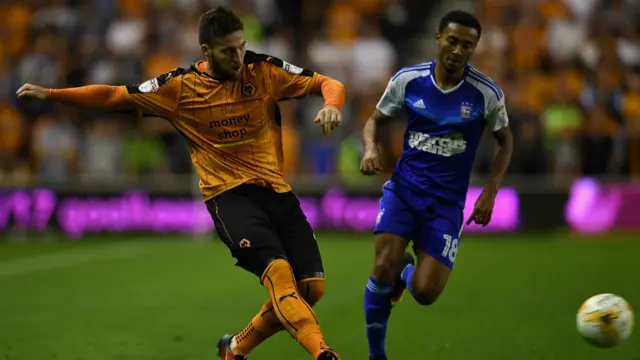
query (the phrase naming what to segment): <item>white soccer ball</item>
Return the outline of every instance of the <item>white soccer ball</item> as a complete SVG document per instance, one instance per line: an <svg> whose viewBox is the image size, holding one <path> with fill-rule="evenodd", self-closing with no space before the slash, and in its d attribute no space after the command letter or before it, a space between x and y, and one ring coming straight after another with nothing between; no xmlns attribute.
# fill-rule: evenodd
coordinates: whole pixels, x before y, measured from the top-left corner
<svg viewBox="0 0 640 360"><path fill-rule="evenodd" d="M580 308L577 315L577 328L583 338L596 347L605 348L611 348L627 340L631 335L634 325L634 314L630 306L626 300L619 296L612 294L600 294L591 297L584 302Z"/></svg>

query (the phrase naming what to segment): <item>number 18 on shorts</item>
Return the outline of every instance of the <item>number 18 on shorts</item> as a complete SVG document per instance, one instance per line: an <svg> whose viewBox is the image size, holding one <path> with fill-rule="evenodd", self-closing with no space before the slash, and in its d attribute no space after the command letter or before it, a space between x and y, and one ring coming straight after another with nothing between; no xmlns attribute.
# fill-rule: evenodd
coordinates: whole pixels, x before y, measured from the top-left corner
<svg viewBox="0 0 640 360"><path fill-rule="evenodd" d="M404 238L413 242L414 248L427 254L452 269L457 255L463 223L463 212L460 206L441 202L436 199L409 193L407 189L403 189L395 184L386 184L383 188L383 195L380 201L380 209L376 222L374 233L390 233Z"/></svg>

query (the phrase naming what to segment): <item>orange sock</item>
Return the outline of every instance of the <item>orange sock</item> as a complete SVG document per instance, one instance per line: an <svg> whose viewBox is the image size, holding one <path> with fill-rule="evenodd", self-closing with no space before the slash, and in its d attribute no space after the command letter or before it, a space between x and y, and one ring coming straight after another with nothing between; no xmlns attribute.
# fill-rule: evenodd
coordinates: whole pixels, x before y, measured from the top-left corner
<svg viewBox="0 0 640 360"><path fill-rule="evenodd" d="M234 354L245 356L251 352L263 342L280 331L286 330L278 318L273 308L273 303L270 298L262 307L260 311L244 329L234 337L232 349ZM305 301L312 307L319 301L323 294L325 289L325 281L321 278L310 278L300 281L297 285L300 294Z"/></svg>
<svg viewBox="0 0 640 360"><path fill-rule="evenodd" d="M327 348L315 314L311 308L304 300L298 291L292 269L286 260L276 260L271 263L264 272L261 279L262 282L269 292L272 301L274 305L273 308L278 318L288 332L315 358L322 350Z"/></svg>
<svg viewBox="0 0 640 360"><path fill-rule="evenodd" d="M232 350L234 354L239 355L246 356L264 341L278 332L285 329L275 313L271 299L269 299L262 307L260 311L244 329L234 337L232 345Z"/></svg>

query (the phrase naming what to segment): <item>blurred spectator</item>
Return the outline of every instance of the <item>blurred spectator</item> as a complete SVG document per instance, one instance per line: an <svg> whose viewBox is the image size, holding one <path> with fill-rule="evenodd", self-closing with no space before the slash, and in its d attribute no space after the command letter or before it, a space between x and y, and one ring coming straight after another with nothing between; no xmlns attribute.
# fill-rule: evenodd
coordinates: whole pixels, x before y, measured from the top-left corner
<svg viewBox="0 0 640 360"><path fill-rule="evenodd" d="M82 151L80 169L86 180L109 183L119 180L120 177L123 172L123 142L118 123L111 118L104 118L93 121L85 131L82 137Z"/></svg>
<svg viewBox="0 0 640 360"><path fill-rule="evenodd" d="M6 44L6 53L13 55L17 55L29 50L28 38L31 31L30 27L33 10L25 1L13 1L0 4L0 23L2 27L2 44Z"/></svg>
<svg viewBox="0 0 640 360"><path fill-rule="evenodd" d="M69 6L67 0L50 0L42 6L38 6L32 16L32 20L33 28L38 29L53 27L66 32L72 29L77 23L79 19L76 9Z"/></svg>
<svg viewBox="0 0 640 360"><path fill-rule="evenodd" d="M515 113L510 116L515 121L522 121L519 125L513 128L516 132L514 135L517 140L512 161L510 168L510 172L518 174L533 175L546 172L547 168L547 160L546 153L542 139L540 128L540 124L536 121L537 119L529 117L525 114L519 114Z"/></svg>
<svg viewBox="0 0 640 360"><path fill-rule="evenodd" d="M59 84L63 77L60 59L58 53L64 45L59 37L49 29L37 35L31 52L25 55L19 62L17 66L17 82L21 84L29 82L47 87L55 87Z"/></svg>
<svg viewBox="0 0 640 360"><path fill-rule="evenodd" d="M292 46L293 40L293 35L289 29L285 27L279 27L274 29L272 35L260 43L252 47L252 50L258 53L262 53L269 54L282 59L286 59L290 61L296 57Z"/></svg>
<svg viewBox="0 0 640 360"><path fill-rule="evenodd" d="M591 16L598 5L599 0L563 0L563 1L571 11L576 21L582 26L587 26L591 19Z"/></svg>
<svg viewBox="0 0 640 360"><path fill-rule="evenodd" d="M19 112L7 104L0 104L0 179L4 179L8 177L12 177L22 170L24 166L20 158L20 153L25 142L26 126Z"/></svg>
<svg viewBox="0 0 640 360"><path fill-rule="evenodd" d="M106 44L109 50L120 57L136 57L142 55L144 49L145 49L143 41L145 38L147 30L145 20L139 16L138 11L126 7L120 9L119 17L109 24L106 35ZM129 0L125 3L131 3ZM137 2L143 3L141 0Z"/></svg>
<svg viewBox="0 0 640 360"><path fill-rule="evenodd" d="M556 83L555 96L543 112L541 120L544 131L544 140L552 157L551 160L554 175L559 176L570 176L576 174L578 167L579 156L578 149L577 136L582 123L582 114L578 105L571 100L570 95L565 83L559 80Z"/></svg>
<svg viewBox="0 0 640 360"><path fill-rule="evenodd" d="M76 164L78 153L78 133L76 127L72 124L70 119L53 115L44 115L37 119L33 126L34 128L31 141L32 160L34 164L35 175L39 178L54 182L64 182L69 180L76 169Z"/></svg>
<svg viewBox="0 0 640 360"><path fill-rule="evenodd" d="M504 76L508 67L508 52L509 39L506 32L498 26L488 24L483 27L482 35L476 50L474 65L481 69L483 73L500 83Z"/></svg>
<svg viewBox="0 0 640 360"><path fill-rule="evenodd" d="M360 138L354 134L343 139L340 145L338 157L338 172L342 181L347 184L356 184L360 183L367 178L361 176L359 166L363 153L361 150L362 147Z"/></svg>
<svg viewBox="0 0 640 360"><path fill-rule="evenodd" d="M622 93L619 100L619 105L623 120L623 127L627 140L626 146L622 147L626 150L624 156L627 160L631 175L636 178L640 177L640 67L636 67L627 73L627 84L626 88Z"/></svg>
<svg viewBox="0 0 640 360"><path fill-rule="evenodd" d="M617 49L618 55L622 63L627 66L633 66L640 65L640 34L637 23L632 25L627 25L624 29L622 34L617 41Z"/></svg>
<svg viewBox="0 0 640 360"><path fill-rule="evenodd" d="M557 17L549 20L546 31L547 37L546 41L548 53L554 61L560 61L564 62L569 61L575 58L583 47L586 37L586 28L576 21L576 17L571 16L565 17Z"/></svg>
<svg viewBox="0 0 640 360"><path fill-rule="evenodd" d="M613 155L613 136L616 131L616 125L606 111L603 104L595 108L586 115L583 137L582 138L581 159L581 172L583 175L594 176L603 175L614 168Z"/></svg>
<svg viewBox="0 0 640 360"><path fill-rule="evenodd" d="M245 38L250 49L255 44L260 44L264 38L264 26L257 15L253 10L249 0L234 0L232 7L236 13L244 23Z"/></svg>
<svg viewBox="0 0 640 360"><path fill-rule="evenodd" d="M98 84L117 85L119 78L119 68L117 60L112 54L109 54L104 57L100 59L89 68L89 72L86 76L86 82L92 84Z"/></svg>
<svg viewBox="0 0 640 360"><path fill-rule="evenodd" d="M156 118L147 118L142 121L136 126L136 130L124 139L124 149L123 153L125 170L127 178L133 182L144 176L148 179L153 175L167 173L167 167L166 154L158 137L155 135L153 122L158 121Z"/></svg>
<svg viewBox="0 0 640 360"><path fill-rule="evenodd" d="M392 46L389 41L381 36L379 27L374 21L363 21L360 26L359 35L350 50L352 59L351 69L352 77L352 84L358 92L359 89L367 89L371 87L380 88L384 88L390 77L394 74L397 67L396 55Z"/></svg>
<svg viewBox="0 0 640 360"><path fill-rule="evenodd" d="M363 154L363 150L361 138L359 135L362 130L362 126L359 124L354 124L355 128L345 137L344 137L339 145L338 156L338 166L337 170L340 179L343 183L351 185L360 185L374 182L374 178L362 176L360 172L360 165Z"/></svg>
<svg viewBox="0 0 640 360"><path fill-rule="evenodd" d="M316 34L316 36L309 45L308 50L309 66L317 71L334 78L349 82L351 81L350 76L349 60L351 51L349 43L336 42L331 40L331 30L325 27Z"/></svg>
<svg viewBox="0 0 640 360"><path fill-rule="evenodd" d="M295 106L293 102L283 102L279 107L283 120L281 128L282 130L282 139L284 162L283 170L284 170L285 177L294 177L297 171L300 159L300 142L301 140L295 123L289 120L294 119Z"/></svg>

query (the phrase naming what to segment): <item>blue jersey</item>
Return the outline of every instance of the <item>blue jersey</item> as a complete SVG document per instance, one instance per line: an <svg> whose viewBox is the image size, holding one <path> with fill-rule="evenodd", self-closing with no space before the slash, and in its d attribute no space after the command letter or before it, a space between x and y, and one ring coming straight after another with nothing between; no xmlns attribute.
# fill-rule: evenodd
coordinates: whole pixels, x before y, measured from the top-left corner
<svg viewBox="0 0 640 360"><path fill-rule="evenodd" d="M377 106L378 110L385 115L392 116L406 115L408 121L404 137L403 152L392 175L392 182L410 189L417 194L427 194L464 206L472 167L476 151L486 125L491 131L496 131L508 125L508 116L505 108L503 92L497 84L474 68L467 64L461 82L453 88L445 91L438 87L434 78L435 61L401 69L393 76Z"/></svg>

